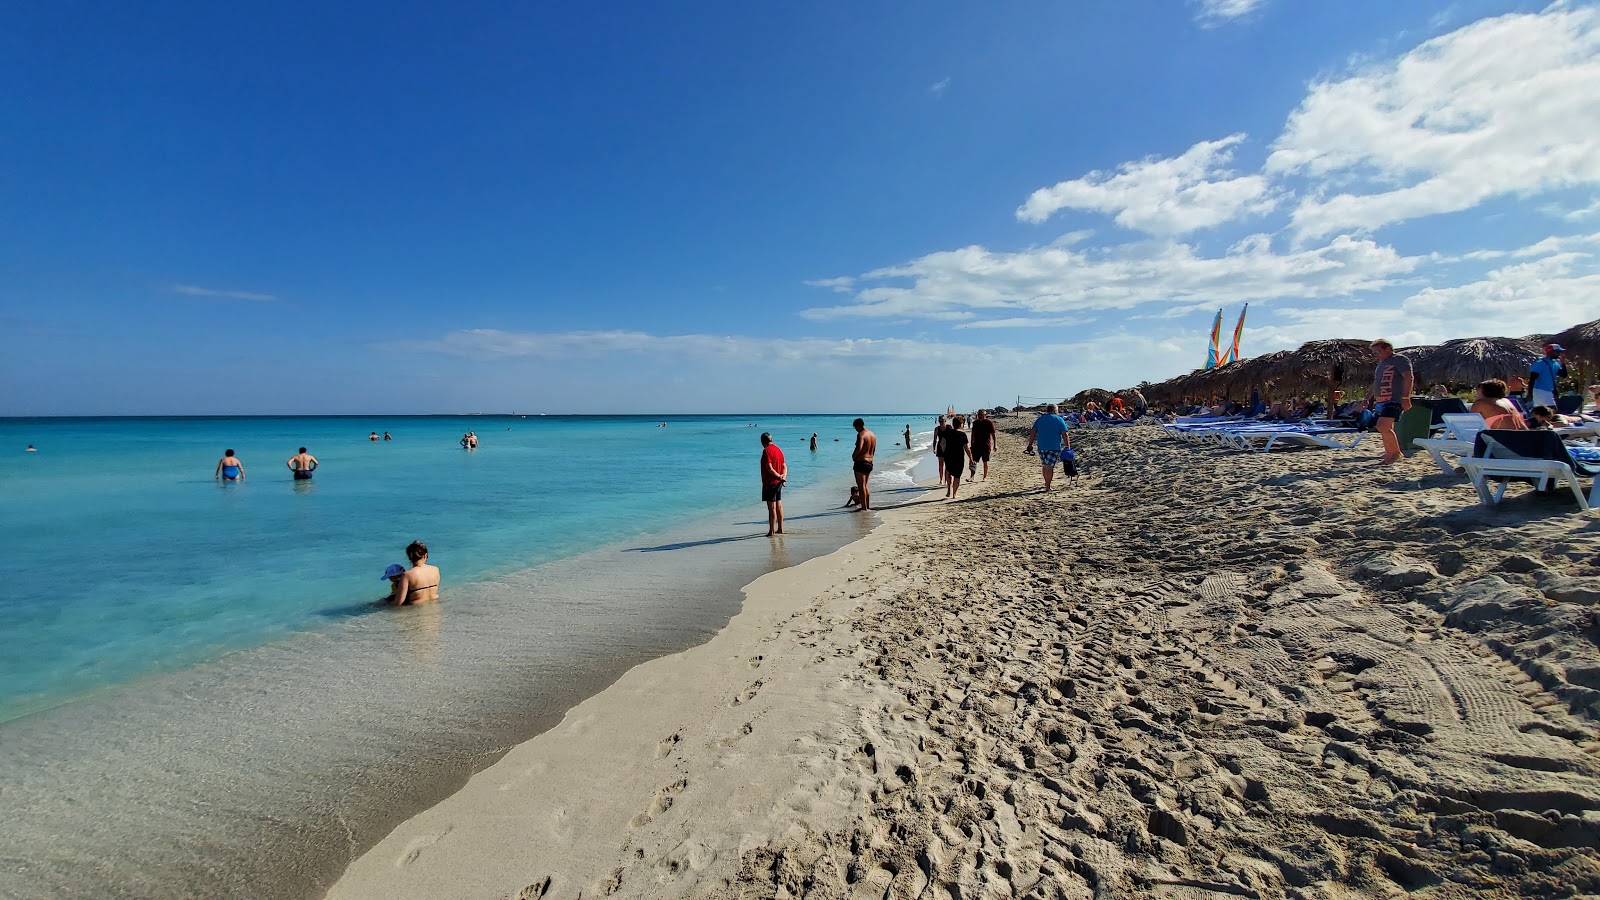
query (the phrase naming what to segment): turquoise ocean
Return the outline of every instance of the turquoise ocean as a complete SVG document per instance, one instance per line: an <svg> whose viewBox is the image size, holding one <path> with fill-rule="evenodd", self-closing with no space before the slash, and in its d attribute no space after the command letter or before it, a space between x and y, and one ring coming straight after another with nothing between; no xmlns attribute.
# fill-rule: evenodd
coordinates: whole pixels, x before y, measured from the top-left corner
<svg viewBox="0 0 1600 900"><path fill-rule="evenodd" d="M761 574L835 549L869 531L872 517L843 511L853 434L848 416L414 417L0 419L0 448L12 456L0 473L0 527L9 578L0 600L0 884L5 896L315 896L362 848L640 661L702 642L737 611L741 586ZM882 447L873 482L881 506L917 496L912 473L930 437L928 415L868 416ZM374 603L388 589L380 574L414 538L426 541L445 578L441 604L396 610ZM757 479L760 432L770 431L790 463L788 536L768 541ZM322 463L313 480L294 482L284 463L302 445ZM229 447L246 465L242 483L219 483L212 471ZM469 428L480 440L470 453L458 441ZM909 424L916 448L896 446Z"/></svg>

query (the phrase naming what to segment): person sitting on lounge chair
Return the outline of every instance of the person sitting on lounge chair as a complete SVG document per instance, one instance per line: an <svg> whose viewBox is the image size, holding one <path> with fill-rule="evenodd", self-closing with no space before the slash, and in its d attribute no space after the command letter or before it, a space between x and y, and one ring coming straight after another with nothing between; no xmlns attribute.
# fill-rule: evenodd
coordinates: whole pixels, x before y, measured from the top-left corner
<svg viewBox="0 0 1600 900"><path fill-rule="evenodd" d="M1479 384L1476 398L1469 411L1483 416L1488 429L1519 430L1526 430L1528 426L1522 415L1507 399L1507 383L1499 379L1492 379Z"/></svg>

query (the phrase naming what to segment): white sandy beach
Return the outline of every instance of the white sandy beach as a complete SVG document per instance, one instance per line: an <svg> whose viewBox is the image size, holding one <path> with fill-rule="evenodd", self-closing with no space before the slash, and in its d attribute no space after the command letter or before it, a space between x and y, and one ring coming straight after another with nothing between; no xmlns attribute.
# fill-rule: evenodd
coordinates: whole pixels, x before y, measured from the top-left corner
<svg viewBox="0 0 1600 900"><path fill-rule="evenodd" d="M1439 475L1423 456L1379 472L1373 450L1252 455L1174 445L1141 428L1082 435L1083 477L1050 496L1038 495L1038 469L1008 434L989 483L964 488L961 503L905 502L868 539L751 584L743 611L708 644L639 666L362 855L328 894L334 898L853 897L1562 897L1600 891L1600 778L1594 717L1600 714L1600 523L1562 500L1513 491L1501 509L1481 511L1464 480Z"/></svg>

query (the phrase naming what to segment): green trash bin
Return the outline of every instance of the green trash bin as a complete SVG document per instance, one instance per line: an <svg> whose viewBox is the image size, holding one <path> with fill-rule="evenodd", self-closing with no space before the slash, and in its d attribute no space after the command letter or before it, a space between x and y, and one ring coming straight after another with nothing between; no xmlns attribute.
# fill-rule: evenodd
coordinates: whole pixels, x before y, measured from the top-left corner
<svg viewBox="0 0 1600 900"><path fill-rule="evenodd" d="M1427 438L1431 432L1432 411L1428 406L1414 402L1410 409L1403 412L1396 424L1396 436L1403 454L1408 457L1419 451L1412 441L1421 438Z"/></svg>

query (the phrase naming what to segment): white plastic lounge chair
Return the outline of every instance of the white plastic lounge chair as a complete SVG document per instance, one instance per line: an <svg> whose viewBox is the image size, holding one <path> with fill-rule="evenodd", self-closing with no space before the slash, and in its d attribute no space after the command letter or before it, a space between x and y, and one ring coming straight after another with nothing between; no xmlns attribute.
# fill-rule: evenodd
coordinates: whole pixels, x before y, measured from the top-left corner
<svg viewBox="0 0 1600 900"><path fill-rule="evenodd" d="M1280 444L1286 446L1295 444L1334 449L1351 449L1358 445L1365 434L1353 428L1281 428L1235 432L1229 436L1229 444L1237 449L1267 453ZM1353 441L1335 436L1355 435Z"/></svg>
<svg viewBox="0 0 1600 900"><path fill-rule="evenodd" d="M1593 478L1600 470L1574 461L1560 436L1550 431L1486 430L1478 434L1473 456L1459 460L1478 494L1481 503L1486 506L1497 504L1503 497L1508 479L1532 481L1541 491L1566 481L1581 509L1586 511L1600 507L1600 479L1596 479L1587 498L1577 481L1580 476Z"/></svg>
<svg viewBox="0 0 1600 900"><path fill-rule="evenodd" d="M1413 439L1414 445L1425 450L1443 474L1450 475L1455 473L1455 466L1443 459L1446 453L1459 457L1469 457L1473 452L1476 435L1486 427L1485 419L1477 413L1447 414L1442 417L1444 431L1438 438Z"/></svg>

